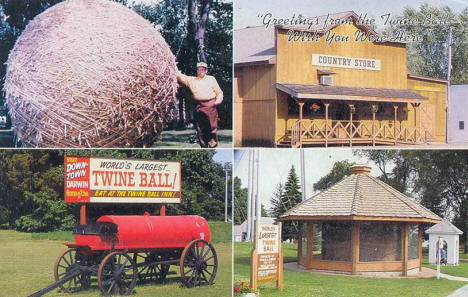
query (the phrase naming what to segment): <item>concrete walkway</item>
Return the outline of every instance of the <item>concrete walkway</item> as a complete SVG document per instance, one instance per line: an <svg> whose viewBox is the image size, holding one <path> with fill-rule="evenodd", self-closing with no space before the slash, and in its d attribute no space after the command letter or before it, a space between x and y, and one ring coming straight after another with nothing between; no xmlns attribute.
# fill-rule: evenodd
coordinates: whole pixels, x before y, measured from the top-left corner
<svg viewBox="0 0 468 297"><path fill-rule="evenodd" d="M452 293L446 297L467 297L468 295L468 285L465 285ZM451 280L468 282L468 278L453 276L441 273L440 277L445 278Z"/></svg>

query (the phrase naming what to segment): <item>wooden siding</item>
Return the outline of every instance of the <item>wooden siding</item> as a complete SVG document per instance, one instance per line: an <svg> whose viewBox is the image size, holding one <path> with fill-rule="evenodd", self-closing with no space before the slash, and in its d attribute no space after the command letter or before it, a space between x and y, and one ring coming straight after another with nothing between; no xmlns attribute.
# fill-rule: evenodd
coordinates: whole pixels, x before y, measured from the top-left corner
<svg viewBox="0 0 468 297"><path fill-rule="evenodd" d="M267 65L263 66L253 66L238 68L235 69L234 91L234 138L235 146L261 146L265 145L269 146L273 145L274 140L275 122L275 96L276 92L275 83L275 69L274 65Z"/></svg>
<svg viewBox="0 0 468 297"><path fill-rule="evenodd" d="M336 261L325 260L313 259L310 264L307 268L310 269L328 270L343 271L351 272L352 270L352 262Z"/></svg>
<svg viewBox="0 0 468 297"><path fill-rule="evenodd" d="M420 109L421 109L418 119L423 126L427 121L427 117L431 116L423 113L426 111L434 110L433 118L433 126L435 131L434 141L439 142L446 142L446 127L447 87L447 83L431 81L409 77L407 81L408 83L407 89L420 94L428 98L428 102L421 105ZM424 104L432 105L432 108L423 108ZM409 117L411 113L414 116L412 108L409 108ZM426 117L426 120L423 118Z"/></svg>
<svg viewBox="0 0 468 297"><path fill-rule="evenodd" d="M279 30L277 37L277 78L278 82L318 84L318 80L317 69L329 69L337 73L333 75L334 81L334 85L345 86L367 87L380 88L393 88L406 89L407 85L406 80L407 67L406 58L406 48L404 44L388 44L354 41L354 33L359 29L354 24L350 25L340 25L331 30L330 34L334 33L341 36L349 36L350 42L334 42L329 45L325 41L326 36L322 36L319 41L304 42L298 41L288 41L288 30ZM381 67L380 71L352 69L323 66L312 66L312 54L320 54L359 58L375 59L381 61Z"/></svg>

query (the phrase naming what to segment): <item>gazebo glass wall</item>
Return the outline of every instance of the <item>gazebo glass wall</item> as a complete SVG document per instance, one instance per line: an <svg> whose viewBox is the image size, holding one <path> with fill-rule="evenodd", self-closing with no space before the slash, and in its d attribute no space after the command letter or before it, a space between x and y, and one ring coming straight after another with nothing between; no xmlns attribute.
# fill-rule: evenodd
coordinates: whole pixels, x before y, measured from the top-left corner
<svg viewBox="0 0 468 297"><path fill-rule="evenodd" d="M360 262L391 261L401 261L401 233L402 231L401 224L395 223L365 222L360 222L360 236L359 259Z"/></svg>
<svg viewBox="0 0 468 297"><path fill-rule="evenodd" d="M348 222L333 222L313 223L313 254L312 259L335 261L351 261L352 257L351 232L351 224Z"/></svg>
<svg viewBox="0 0 468 297"><path fill-rule="evenodd" d="M418 259L419 257L419 225L411 225L409 226L408 235L409 239L408 240L408 245L409 243L408 250L408 259L412 260L414 259Z"/></svg>
<svg viewBox="0 0 468 297"><path fill-rule="evenodd" d="M348 272L353 273L382 272L401 272L404 276L410 270L421 267L422 234L418 224L404 222L376 221L353 221L331 220L329 221L316 221L302 222L298 240L298 263L308 269L313 269Z"/></svg>

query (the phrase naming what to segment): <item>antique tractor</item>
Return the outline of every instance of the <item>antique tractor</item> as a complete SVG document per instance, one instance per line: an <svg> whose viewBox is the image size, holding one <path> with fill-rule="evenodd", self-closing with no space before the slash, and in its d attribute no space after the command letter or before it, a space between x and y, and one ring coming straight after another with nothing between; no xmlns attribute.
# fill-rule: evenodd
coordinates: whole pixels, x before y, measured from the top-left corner
<svg viewBox="0 0 468 297"><path fill-rule="evenodd" d="M137 282L158 281L164 280L169 271L170 265L179 265L181 281L186 287L192 287L212 284L216 275L218 265L216 252L210 242L210 231L207 221L199 216L152 216L146 214L142 216L120 216L108 215L100 217L95 224L79 225L74 229L75 243L65 243L68 248L56 260L54 271L56 283L42 291L59 286L64 292L75 292L88 288L95 277L98 285L104 296L131 294Z"/></svg>

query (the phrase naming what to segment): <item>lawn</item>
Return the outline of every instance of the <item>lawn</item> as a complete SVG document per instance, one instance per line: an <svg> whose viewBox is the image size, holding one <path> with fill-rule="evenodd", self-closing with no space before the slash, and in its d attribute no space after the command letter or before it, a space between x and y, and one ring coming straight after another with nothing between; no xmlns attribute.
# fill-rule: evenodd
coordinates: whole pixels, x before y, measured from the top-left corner
<svg viewBox="0 0 468 297"><path fill-rule="evenodd" d="M23 297L31 294L54 282L53 269L55 260L66 248L61 242L74 240L70 232L57 232L38 234L21 233L9 230L0 230L0 297ZM218 256L218 270L215 282L212 286L199 288L187 289L181 285L178 267L172 266L166 281L162 284L154 284L136 285L134 296L138 297L153 296L181 297L186 296L195 297L210 296L214 297L223 296L231 296L232 270L231 260L232 256L231 233L231 224L222 222L209 222L212 227L212 241ZM94 297L102 295L94 282L92 287L82 292L70 294L60 293L57 289L44 296Z"/></svg>
<svg viewBox="0 0 468 297"><path fill-rule="evenodd" d="M305 297L309 296L320 297L388 297L392 296L406 297L439 297L446 296L467 283L462 282L452 281L442 279L438 280L434 279L398 278L378 278L356 277L340 275L327 275L308 272L303 272L284 270L284 290L280 292L276 290L275 282L260 284L260 288L261 296L298 296ZM249 283L251 243L235 243L235 252L234 278L236 282L244 281ZM284 257L285 261L295 261L297 251L295 245L289 244L284 244Z"/></svg>
<svg viewBox="0 0 468 297"><path fill-rule="evenodd" d="M446 266L442 265L441 268L441 273L442 273L455 276L464 277L468 278L468 262L463 262L461 260L458 266ZM426 267L433 269L436 269L436 265L428 263L428 258L424 258L423 261L423 266Z"/></svg>

